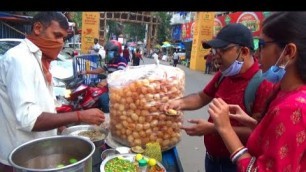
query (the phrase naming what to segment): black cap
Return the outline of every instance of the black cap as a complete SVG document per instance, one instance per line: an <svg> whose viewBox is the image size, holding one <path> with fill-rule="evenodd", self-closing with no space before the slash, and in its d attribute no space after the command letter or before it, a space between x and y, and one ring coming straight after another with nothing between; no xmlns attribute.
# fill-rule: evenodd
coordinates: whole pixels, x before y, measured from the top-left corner
<svg viewBox="0 0 306 172"><path fill-rule="evenodd" d="M227 46L230 44L236 44L250 48L252 50L254 50L253 38L252 33L247 27L242 24L238 24L229 24L222 28L217 35L215 39L205 42L204 41L202 45L204 49L213 48L222 48Z"/></svg>

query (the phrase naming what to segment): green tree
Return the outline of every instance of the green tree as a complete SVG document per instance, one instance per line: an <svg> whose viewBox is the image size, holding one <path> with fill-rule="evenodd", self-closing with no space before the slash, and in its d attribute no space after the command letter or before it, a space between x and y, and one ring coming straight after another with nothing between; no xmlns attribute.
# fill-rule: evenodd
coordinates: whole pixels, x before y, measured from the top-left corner
<svg viewBox="0 0 306 172"><path fill-rule="evenodd" d="M107 21L107 25L109 26L109 30L108 32L107 39L112 35L110 34L114 34L118 37L120 34L129 35L129 41L143 40L145 37L145 26L144 24L134 23L122 23L114 21Z"/></svg>
<svg viewBox="0 0 306 172"><path fill-rule="evenodd" d="M119 30L121 29L118 29L118 23L115 21L107 21L107 27L109 27L109 29L106 37L107 37L108 40L110 38L112 34L116 35L117 37L121 34L123 33Z"/></svg>
<svg viewBox="0 0 306 172"><path fill-rule="evenodd" d="M75 21L78 28L82 28L82 12L74 12L73 20Z"/></svg>
<svg viewBox="0 0 306 172"><path fill-rule="evenodd" d="M133 23L126 23L124 28L123 33L127 35L128 33L130 40L136 41L140 41L139 40L143 41L145 37L145 26L146 28L145 24Z"/></svg>
<svg viewBox="0 0 306 172"><path fill-rule="evenodd" d="M160 44L165 41L171 39L171 32L170 28L172 27L170 25L171 15L167 13L169 12L156 12L155 14L159 19L160 21L160 25L158 26L157 41Z"/></svg>

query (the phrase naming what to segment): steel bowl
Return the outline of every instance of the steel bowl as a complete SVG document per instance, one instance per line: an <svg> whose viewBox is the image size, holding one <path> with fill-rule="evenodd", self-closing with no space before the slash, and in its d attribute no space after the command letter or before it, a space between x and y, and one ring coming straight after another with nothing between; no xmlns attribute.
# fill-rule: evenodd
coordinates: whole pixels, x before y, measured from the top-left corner
<svg viewBox="0 0 306 172"><path fill-rule="evenodd" d="M69 127L63 130L61 134L64 135L65 135L79 136L78 134L83 131L91 131L98 130L104 134L105 136L104 138L99 140L93 141L92 141L96 147L98 147L102 146L105 142L105 140L108 135L109 131L106 129L98 126L92 125L77 125L75 126ZM80 136L83 137L89 139L88 137Z"/></svg>
<svg viewBox="0 0 306 172"><path fill-rule="evenodd" d="M121 153L115 149L107 149L103 151L101 155L101 157L102 161L108 157L109 156L119 154Z"/></svg>
<svg viewBox="0 0 306 172"><path fill-rule="evenodd" d="M12 151L9 156L9 162L13 167L15 172L72 172L70 171L79 172L92 172L92 156L95 150L94 144L90 141L81 137L71 136L54 136L33 140L25 143L19 146ZM69 162L72 157L77 160L75 163ZM63 163L64 167L58 168L57 166Z"/></svg>
<svg viewBox="0 0 306 172"><path fill-rule="evenodd" d="M64 135L79 136L78 134L83 131L85 131L98 130L102 132L105 136L103 139L95 141L92 141L94 144L96 148L94 153L93 156L93 165L94 165L98 164L102 162L101 158L101 154L103 150L102 147L104 145L106 137L107 137L109 132L108 129L101 127L93 125L77 125L75 126L69 127L63 130L64 131L60 134ZM81 136L79 137L83 137L89 140L91 140L87 137Z"/></svg>

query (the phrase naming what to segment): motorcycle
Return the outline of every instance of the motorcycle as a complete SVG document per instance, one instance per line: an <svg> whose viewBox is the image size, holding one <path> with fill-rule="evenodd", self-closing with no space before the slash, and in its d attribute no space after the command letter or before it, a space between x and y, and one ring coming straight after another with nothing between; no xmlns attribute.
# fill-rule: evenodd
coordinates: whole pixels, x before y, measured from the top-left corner
<svg viewBox="0 0 306 172"><path fill-rule="evenodd" d="M63 83L66 87L68 93L64 96L58 95L60 96L56 96L57 99L61 104L62 105L56 108L57 112L61 113L62 112L67 112L79 110L83 110L93 108L100 108L98 100L101 95L108 92L108 88L106 87L96 87L94 82L89 85L85 85L84 82L85 79L80 75L76 78L61 79L55 78L55 79Z"/></svg>

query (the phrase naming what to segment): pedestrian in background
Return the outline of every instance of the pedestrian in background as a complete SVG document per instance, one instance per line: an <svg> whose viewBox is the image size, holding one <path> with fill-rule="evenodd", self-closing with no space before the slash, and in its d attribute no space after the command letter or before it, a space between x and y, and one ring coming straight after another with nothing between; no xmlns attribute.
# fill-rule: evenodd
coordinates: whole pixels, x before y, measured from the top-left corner
<svg viewBox="0 0 306 172"><path fill-rule="evenodd" d="M176 50L173 55L173 66L176 67L178 63L179 59L179 56L177 50Z"/></svg>
<svg viewBox="0 0 306 172"><path fill-rule="evenodd" d="M94 38L94 44L91 48L90 54L91 52L91 54L95 54L99 53L99 51L102 47L99 43L99 42L98 38Z"/></svg>
<svg viewBox="0 0 306 172"><path fill-rule="evenodd" d="M138 48L137 47L136 52L133 58L133 66L139 66L140 65L140 61L141 59L144 63L142 56L140 52L140 49Z"/></svg>
<svg viewBox="0 0 306 172"><path fill-rule="evenodd" d="M213 57L212 50L210 50L208 54L204 56L205 64L205 74L211 74L212 68L212 63Z"/></svg>
<svg viewBox="0 0 306 172"><path fill-rule="evenodd" d="M275 12L263 21L261 37L261 48L260 53L263 59L268 58L273 64L277 64L284 67L285 73L279 84L276 84L273 94L268 100L266 108L263 112L264 116L260 123L247 116L238 106L230 105L219 98L214 100L209 106L208 111L215 124L215 129L218 131L231 155L232 162L237 164L238 170L242 172L247 171L306 171L306 158L305 154L306 150L306 79L306 39L306 35L304 31L306 30L306 12ZM229 117L237 119L241 123L251 128L255 128L249 138L245 147L230 124Z"/></svg>
<svg viewBox="0 0 306 172"><path fill-rule="evenodd" d="M123 53L123 57L126 59L127 63L127 65L130 61L130 53L128 48L126 44L124 47Z"/></svg>

